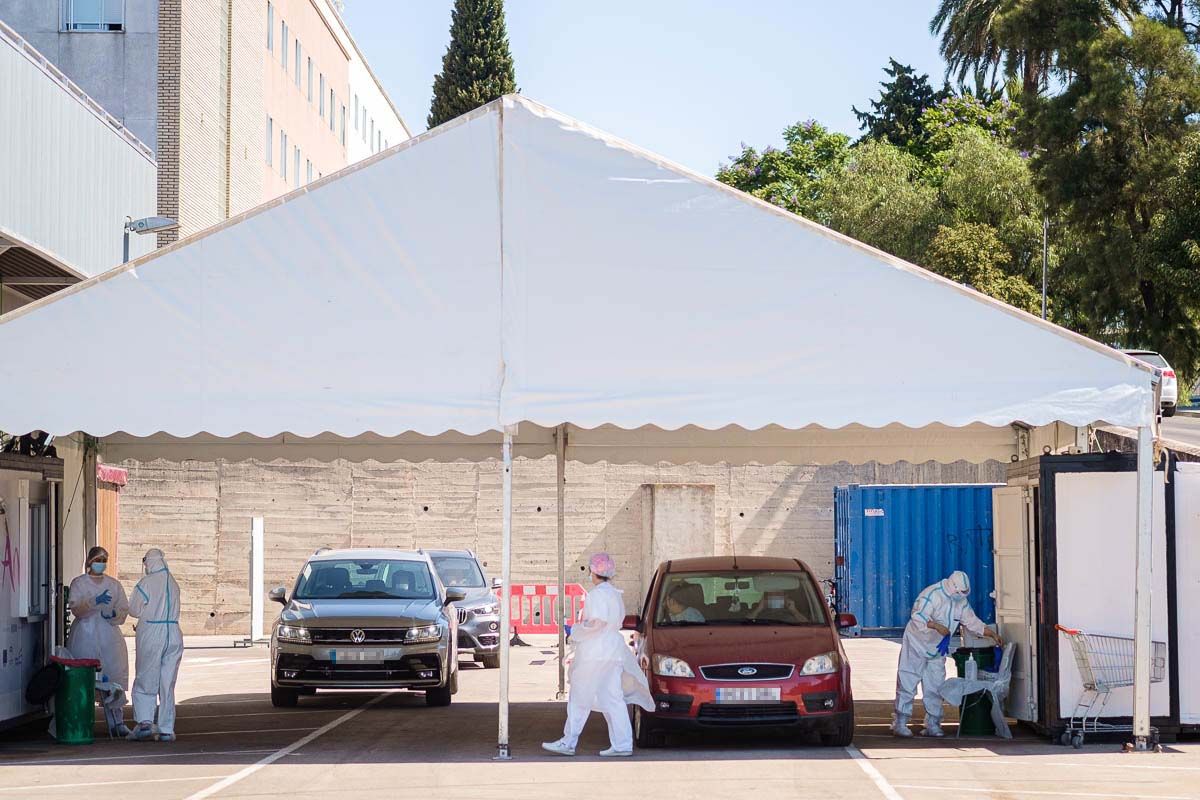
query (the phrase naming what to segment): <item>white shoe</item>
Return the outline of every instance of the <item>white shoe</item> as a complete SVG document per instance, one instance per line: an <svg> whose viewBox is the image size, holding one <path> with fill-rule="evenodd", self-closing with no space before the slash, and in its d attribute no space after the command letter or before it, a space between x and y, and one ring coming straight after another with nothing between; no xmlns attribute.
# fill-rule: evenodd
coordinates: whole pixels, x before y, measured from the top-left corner
<svg viewBox="0 0 1200 800"><path fill-rule="evenodd" d="M895 716L891 727L891 731L894 736L902 738L911 738L913 734L908 725L908 716Z"/></svg>
<svg viewBox="0 0 1200 800"><path fill-rule="evenodd" d="M605 757L631 757L633 754L631 750L618 750L612 747L601 751L600 751L598 756Z"/></svg>
<svg viewBox="0 0 1200 800"><path fill-rule="evenodd" d="M552 742L542 743L542 748L547 751L558 755L571 756L575 756L575 749L566 744L562 739Z"/></svg>
<svg viewBox="0 0 1200 800"><path fill-rule="evenodd" d="M922 731L922 736L934 738L943 738L945 735L940 725L935 723L936 724L927 724Z"/></svg>

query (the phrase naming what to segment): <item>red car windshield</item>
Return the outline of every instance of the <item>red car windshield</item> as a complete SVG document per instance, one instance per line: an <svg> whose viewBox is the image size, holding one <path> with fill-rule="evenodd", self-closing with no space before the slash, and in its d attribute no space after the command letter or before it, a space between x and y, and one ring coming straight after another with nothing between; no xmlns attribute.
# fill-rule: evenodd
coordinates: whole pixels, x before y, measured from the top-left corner
<svg viewBox="0 0 1200 800"><path fill-rule="evenodd" d="M669 573L663 582L655 619L655 626L734 624L791 625L828 625L828 617L817 590L807 573L796 571L736 572L688 573Z"/></svg>

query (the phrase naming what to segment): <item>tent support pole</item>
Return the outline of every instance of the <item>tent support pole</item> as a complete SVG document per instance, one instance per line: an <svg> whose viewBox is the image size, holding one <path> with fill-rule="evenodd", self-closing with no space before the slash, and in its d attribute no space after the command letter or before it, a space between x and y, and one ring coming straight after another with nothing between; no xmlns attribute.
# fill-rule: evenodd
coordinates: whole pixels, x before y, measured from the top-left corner
<svg viewBox="0 0 1200 800"><path fill-rule="evenodd" d="M517 426L505 426L502 450L503 487L502 520L502 573L500 631L500 655L498 741L496 760L510 760L509 725L510 631L511 597L512 493L512 442Z"/></svg>
<svg viewBox="0 0 1200 800"><path fill-rule="evenodd" d="M566 697L565 678L565 630L567 605L565 595L566 573L565 548L565 470L566 458L567 424L560 424L556 430L557 531L558 557L556 612L558 623L558 689L556 698L562 700Z"/></svg>
<svg viewBox="0 0 1200 800"><path fill-rule="evenodd" d="M1149 424L1138 427L1137 458L1137 518L1134 643L1134 686L1133 727L1134 745L1137 750L1147 750L1150 745L1150 680L1152 613L1151 601L1152 585L1152 521L1154 461L1153 454L1153 428Z"/></svg>

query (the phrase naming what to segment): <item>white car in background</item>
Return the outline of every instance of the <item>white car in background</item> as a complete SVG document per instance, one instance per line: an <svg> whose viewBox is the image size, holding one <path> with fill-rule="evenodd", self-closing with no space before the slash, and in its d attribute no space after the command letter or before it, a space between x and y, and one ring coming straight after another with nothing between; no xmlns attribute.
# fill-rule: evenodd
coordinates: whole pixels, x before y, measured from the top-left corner
<svg viewBox="0 0 1200 800"><path fill-rule="evenodd" d="M1175 372L1163 356L1156 352L1141 350L1129 350L1124 352L1131 357L1155 367L1162 373L1161 398L1161 412L1163 417L1170 417L1175 415L1178 399L1178 384Z"/></svg>

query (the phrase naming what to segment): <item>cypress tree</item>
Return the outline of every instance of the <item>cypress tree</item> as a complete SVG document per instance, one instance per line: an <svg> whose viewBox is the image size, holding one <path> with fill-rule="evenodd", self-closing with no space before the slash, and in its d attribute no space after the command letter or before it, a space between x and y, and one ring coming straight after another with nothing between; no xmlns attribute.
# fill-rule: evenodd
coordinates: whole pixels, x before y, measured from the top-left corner
<svg viewBox="0 0 1200 800"><path fill-rule="evenodd" d="M434 78L432 103L427 123L432 128L506 94L517 92L513 62L508 43L502 0L456 0L450 27L450 42L442 61L442 71Z"/></svg>

